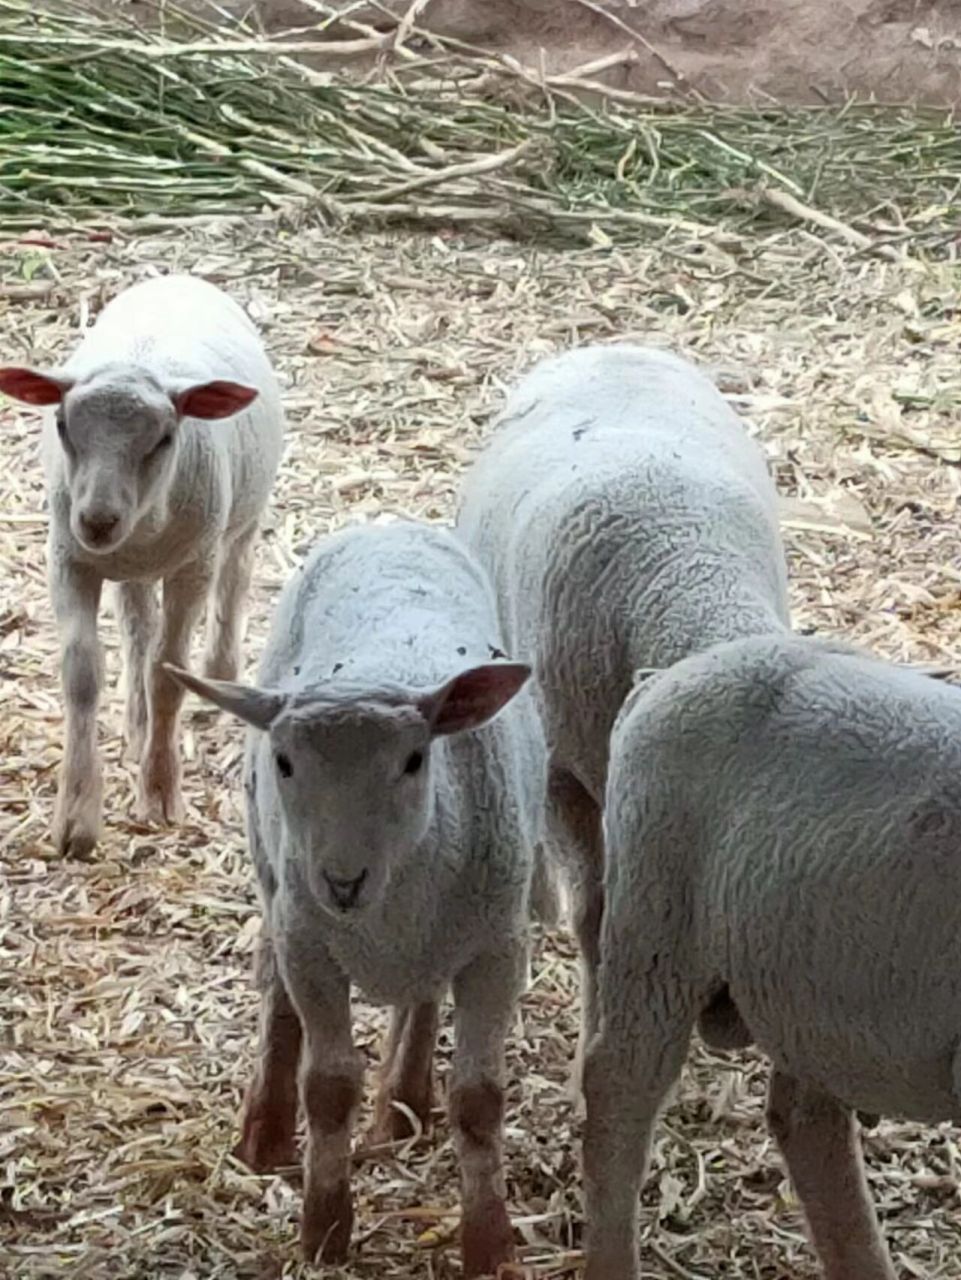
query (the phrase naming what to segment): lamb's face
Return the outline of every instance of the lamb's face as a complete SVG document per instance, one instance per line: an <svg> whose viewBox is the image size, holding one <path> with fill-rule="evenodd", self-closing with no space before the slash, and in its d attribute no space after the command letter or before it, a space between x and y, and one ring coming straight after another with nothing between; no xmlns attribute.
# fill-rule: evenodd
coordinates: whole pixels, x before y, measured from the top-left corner
<svg viewBox="0 0 961 1280"><path fill-rule="evenodd" d="M433 794L430 775L431 730L418 708L358 700L338 705L327 703L302 706L284 712L270 727L272 764L293 852L315 900L330 912L343 917L368 910L384 897L394 871L425 837L431 820Z"/></svg>
<svg viewBox="0 0 961 1280"><path fill-rule="evenodd" d="M494 718L522 688L532 672L525 664L494 662L471 667L430 690L397 685L323 684L299 693L202 678L172 666L166 668L181 684L267 734L290 850L311 895L328 911L344 918L369 909L384 898L392 878L426 836L433 814L434 790L429 763L432 740L480 728Z"/></svg>
<svg viewBox="0 0 961 1280"><path fill-rule="evenodd" d="M56 409L56 424L70 496L70 525L73 536L89 553L100 554L118 549L151 507L164 502L176 467L179 419L171 398L149 384L141 385L99 380L74 386Z"/></svg>
<svg viewBox="0 0 961 1280"><path fill-rule="evenodd" d="M0 366L0 391L30 405L52 407L70 496L70 525L73 536L89 553L102 554L119 548L148 510L164 501L175 472L182 418L217 419L233 416L251 404L259 393L254 387L223 379L206 382L179 382L162 386L137 365L107 364L94 373L79 379L58 371L45 372L18 366Z"/></svg>

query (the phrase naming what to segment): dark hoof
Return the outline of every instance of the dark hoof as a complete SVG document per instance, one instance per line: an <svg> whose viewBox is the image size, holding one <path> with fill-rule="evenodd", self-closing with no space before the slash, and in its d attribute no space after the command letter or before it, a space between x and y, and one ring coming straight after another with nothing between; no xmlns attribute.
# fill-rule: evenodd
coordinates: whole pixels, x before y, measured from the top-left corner
<svg viewBox="0 0 961 1280"><path fill-rule="evenodd" d="M349 1183L345 1180L330 1187L308 1191L305 1201L301 1231L303 1254L308 1263L317 1261L331 1265L338 1265L345 1262L348 1255L353 1223L353 1208Z"/></svg>

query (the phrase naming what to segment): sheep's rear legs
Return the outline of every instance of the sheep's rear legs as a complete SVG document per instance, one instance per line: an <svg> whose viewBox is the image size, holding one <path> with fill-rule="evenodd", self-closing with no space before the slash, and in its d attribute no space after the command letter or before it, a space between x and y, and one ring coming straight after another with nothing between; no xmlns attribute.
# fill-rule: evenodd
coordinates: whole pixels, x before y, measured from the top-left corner
<svg viewBox="0 0 961 1280"><path fill-rule="evenodd" d="M149 722L148 693L148 678L149 662L158 629L158 613L155 583L125 581L117 584L117 596L118 618L124 665L125 701L124 736L127 757L134 762L139 762L143 754Z"/></svg>
<svg viewBox="0 0 961 1280"><path fill-rule="evenodd" d="M181 668L189 666L189 647L191 633L203 609L210 583L208 571L193 567L163 582L163 624L149 679L149 721L148 736L142 764L136 814L142 820L163 824L182 822L184 810L181 788L181 771L177 736L184 689L163 667L165 662Z"/></svg>
<svg viewBox="0 0 961 1280"><path fill-rule="evenodd" d="M100 837L102 812L102 769L97 744L97 712L103 677L102 655L97 634L97 619L103 580L85 569L61 560L51 551L49 580L50 592L61 641L61 667L65 709L65 745L53 820L53 840L61 855L87 857Z"/></svg>
<svg viewBox="0 0 961 1280"><path fill-rule="evenodd" d="M772 1072L767 1118L783 1154L806 1215L810 1232L827 1280L895 1280L895 1273L884 1245L866 1183L859 1138L852 1113L833 1098L776 1069Z"/></svg>
<svg viewBox="0 0 961 1280"><path fill-rule="evenodd" d="M433 1060L440 1012L436 1003L425 1003L416 1006L392 1009L391 1023L378 1093L372 1138L375 1143L395 1141L409 1137L414 1133L409 1117L392 1104L400 1103L411 1111L425 1132L429 1131L434 1100L433 1079Z"/></svg>
<svg viewBox="0 0 961 1280"><path fill-rule="evenodd" d="M210 679L237 680L241 665L241 647L244 629L244 610L252 576L256 526L221 548L214 587L208 602L205 649L203 661L203 674Z"/></svg>
<svg viewBox="0 0 961 1280"><path fill-rule="evenodd" d="M599 938L603 909L604 848L600 808L583 785L568 771L552 766L548 780L547 811L550 842L564 866L573 898L574 929L579 943L581 968L581 1022L570 1087L573 1097L580 1098L584 1056L596 1027L596 988L599 959Z"/></svg>
<svg viewBox="0 0 961 1280"><path fill-rule="evenodd" d="M302 1038L301 1024L278 971L272 940L266 932L266 922L258 950L256 976L261 998L259 1047L253 1079L245 1096L242 1118L242 1136L233 1154L256 1172L265 1172L296 1163L297 1080Z"/></svg>

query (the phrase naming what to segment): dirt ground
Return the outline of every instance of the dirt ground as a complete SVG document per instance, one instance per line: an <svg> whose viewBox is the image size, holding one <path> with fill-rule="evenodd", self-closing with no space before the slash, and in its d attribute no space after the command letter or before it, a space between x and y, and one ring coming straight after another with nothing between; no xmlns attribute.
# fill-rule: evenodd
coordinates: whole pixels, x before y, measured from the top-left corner
<svg viewBox="0 0 961 1280"><path fill-rule="evenodd" d="M565 71L629 50L633 61L596 74L606 83L648 94L695 95L728 102L840 103L850 97L951 106L961 102L961 0L491 0L428 0L418 22L438 33L481 44L549 72ZM314 0L224 0L219 7L272 33L310 30L318 21ZM409 0L363 5L341 0L335 7L348 11L353 19L384 28L384 11L407 12ZM146 14L142 0L101 0L109 4ZM187 0L187 6L209 12L207 0Z"/></svg>
<svg viewBox="0 0 961 1280"><path fill-rule="evenodd" d="M672 346L705 363L763 443L782 494L796 624L852 637L893 658L956 666L961 644L959 289L956 271L871 261L797 230L739 246L683 236L642 250L553 252L450 235L377 235L350 240L269 217L241 227L205 224L140 239L57 236L52 247L9 246L1 270L21 291L0 290L0 321L8 359L54 360L69 349L85 316L125 284L156 270L191 269L228 287L260 325L284 380L289 421L288 447L258 555L247 655L252 670L278 590L315 535L346 520L381 520L400 513L446 520L460 473L511 379L542 354L578 341L626 338ZM0 486L0 1278L12 1280L307 1280L297 1255L298 1178L252 1175L230 1156L255 1039L256 1001L249 965L259 923L241 825L239 773L243 737L231 721L190 708L184 729L189 819L178 830L148 830L130 816L134 777L121 755L116 628L108 613L102 622L110 683L100 721L107 773L105 838L91 862L62 862L47 836L63 736L55 638L44 580L44 510L36 415L7 403L0 408L4 447ZM643 1197L643 1280L816 1280L796 1204L762 1117L767 1068L757 1053L713 1055L697 1046L656 1138L654 1171ZM508 1192L526 1280L576 1276L582 1261L578 1123L565 1089L577 1028L577 976L567 932L542 937L509 1045ZM443 1113L431 1138L371 1153L360 1135L356 1159L357 1239L346 1280L454 1280L458 1181ZM959 1129L886 1122L864 1136L869 1179L900 1276L956 1280L961 1246ZM358 1000L358 1040L373 1065L384 1015ZM450 1028L441 1037L442 1077L449 1058Z"/></svg>

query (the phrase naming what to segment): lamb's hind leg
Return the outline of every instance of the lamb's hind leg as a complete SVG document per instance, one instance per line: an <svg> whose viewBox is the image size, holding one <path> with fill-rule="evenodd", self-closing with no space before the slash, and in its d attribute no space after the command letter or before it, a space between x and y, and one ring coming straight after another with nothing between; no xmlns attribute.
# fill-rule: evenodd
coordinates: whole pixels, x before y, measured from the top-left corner
<svg viewBox="0 0 961 1280"><path fill-rule="evenodd" d="M155 583L127 581L116 584L118 617L124 664L125 704L124 737L128 758L138 763L144 748L148 726L148 665L158 628L158 614Z"/></svg>
<svg viewBox="0 0 961 1280"><path fill-rule="evenodd" d="M163 668L166 663L179 667L188 667L191 632L202 611L210 587L210 578L206 567L195 564L166 579L163 585L163 620L161 633L153 657L149 680L149 720L148 737L142 763L137 811L139 817L151 821L171 823L181 821L184 813L180 777L180 753L177 738L184 688Z"/></svg>
<svg viewBox="0 0 961 1280"><path fill-rule="evenodd" d="M548 779L547 814L550 844L562 863L572 894L575 932L579 943L581 963L581 1023L571 1084L573 1094L579 1097L585 1050L596 1028L596 987L599 958L599 938L603 909L604 850L600 807L582 784L568 771L552 766Z"/></svg>
<svg viewBox="0 0 961 1280"><path fill-rule="evenodd" d="M264 1172L296 1162L297 1081L302 1039L301 1024L279 972L266 917L257 954L256 978L261 998L259 1046L254 1076L245 1096L242 1121L242 1136L234 1154L256 1172Z"/></svg>
<svg viewBox="0 0 961 1280"><path fill-rule="evenodd" d="M731 995L728 987L724 986L714 994L710 1001L701 1011L698 1018L698 1028L702 1038L710 1048L721 1050L737 1050L749 1047L753 1042L753 1037Z"/></svg>
<svg viewBox="0 0 961 1280"><path fill-rule="evenodd" d="M866 1183L859 1140L852 1112L833 1098L776 1069L772 1073L768 1110L769 1122L783 1154L806 1214L810 1233L824 1270L825 1280L895 1280L895 1273L884 1245Z"/></svg>
<svg viewBox="0 0 961 1280"><path fill-rule="evenodd" d="M257 529L254 525L221 549L213 591L208 602L203 672L208 678L234 680L238 677L241 665L241 650L244 628L244 610L252 576L255 540Z"/></svg>
<svg viewBox="0 0 961 1280"><path fill-rule="evenodd" d="M373 1136L374 1142L388 1142L409 1137L413 1131L409 1117L392 1104L401 1103L412 1112L425 1131L429 1129L433 1104L433 1061L440 1009L435 1002L392 1010L392 1019L377 1098Z"/></svg>

